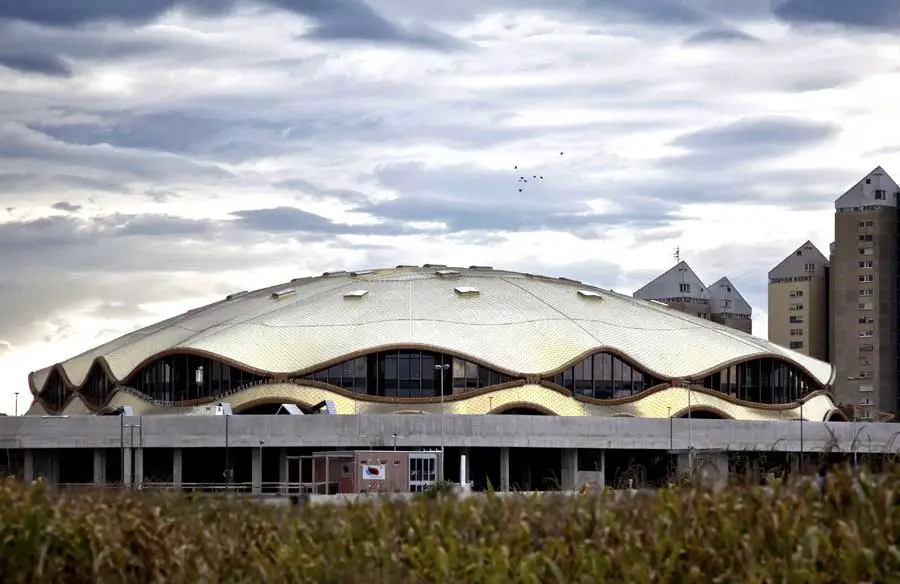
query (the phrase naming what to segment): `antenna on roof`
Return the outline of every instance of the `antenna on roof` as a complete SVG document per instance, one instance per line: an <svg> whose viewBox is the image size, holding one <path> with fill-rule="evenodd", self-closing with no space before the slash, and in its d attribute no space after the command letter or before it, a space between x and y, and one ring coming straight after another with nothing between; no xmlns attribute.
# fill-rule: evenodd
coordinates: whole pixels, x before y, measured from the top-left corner
<svg viewBox="0 0 900 584"><path fill-rule="evenodd" d="M674 252L674 258L676 261L676 263L680 263L681 256L680 251L680 245L678 248L677 246Z"/></svg>

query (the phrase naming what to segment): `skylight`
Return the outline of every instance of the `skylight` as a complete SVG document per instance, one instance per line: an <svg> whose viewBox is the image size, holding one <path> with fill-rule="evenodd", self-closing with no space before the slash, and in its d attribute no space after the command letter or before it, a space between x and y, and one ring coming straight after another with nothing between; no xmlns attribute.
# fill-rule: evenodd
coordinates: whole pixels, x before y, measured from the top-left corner
<svg viewBox="0 0 900 584"><path fill-rule="evenodd" d="M363 270L359 271L355 271L351 272L351 276L355 276L353 277L360 276L369 275L374 273L374 270Z"/></svg>
<svg viewBox="0 0 900 584"><path fill-rule="evenodd" d="M361 298L368 294L368 290L362 289L350 291L344 294L344 298L352 299L353 298Z"/></svg>
<svg viewBox="0 0 900 584"><path fill-rule="evenodd" d="M592 299L602 300L603 299L602 295L598 292L593 290L578 290L578 294L583 297L587 298Z"/></svg>
<svg viewBox="0 0 900 584"><path fill-rule="evenodd" d="M454 288L454 290L458 295L465 296L472 296L480 294L480 291L476 288L468 286L459 286Z"/></svg>
<svg viewBox="0 0 900 584"><path fill-rule="evenodd" d="M272 293L271 297L274 299L279 300L290 296L296 293L296 290L292 288L287 288Z"/></svg>
<svg viewBox="0 0 900 584"><path fill-rule="evenodd" d="M436 270L435 274L441 277L451 277L460 275L460 271L446 269Z"/></svg>

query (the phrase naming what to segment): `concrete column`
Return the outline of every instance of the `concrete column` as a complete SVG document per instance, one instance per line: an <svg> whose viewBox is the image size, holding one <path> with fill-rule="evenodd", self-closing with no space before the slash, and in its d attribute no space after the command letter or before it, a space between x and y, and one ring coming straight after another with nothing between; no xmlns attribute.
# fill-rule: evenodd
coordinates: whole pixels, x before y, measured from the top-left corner
<svg viewBox="0 0 900 584"><path fill-rule="evenodd" d="M93 450L93 483L96 485L105 485L107 481L106 464L107 455L105 449L97 448Z"/></svg>
<svg viewBox="0 0 900 584"><path fill-rule="evenodd" d="M252 449L252 456L251 460L252 468L252 493L257 494L262 492L262 447L256 447Z"/></svg>
<svg viewBox="0 0 900 584"><path fill-rule="evenodd" d="M716 489L727 485L729 474L727 452L695 452L693 454L693 478L701 481ZM678 473L687 477L691 471L688 453L679 453L677 461Z"/></svg>
<svg viewBox="0 0 900 584"><path fill-rule="evenodd" d="M26 484L30 484L35 478L35 470L34 451L30 449L26 449L24 452L23 469L23 482Z"/></svg>
<svg viewBox="0 0 900 584"><path fill-rule="evenodd" d="M287 494L288 490L289 472L287 454L286 448L278 448L279 464L279 494Z"/></svg>
<svg viewBox="0 0 900 584"><path fill-rule="evenodd" d="M578 471L578 450L569 448L571 449L562 449L561 480L560 487L562 491L575 491L579 487L576 483Z"/></svg>
<svg viewBox="0 0 900 584"><path fill-rule="evenodd" d="M129 487L132 483L133 474L132 469L132 449L127 447L121 449L122 463L122 485L125 487Z"/></svg>
<svg viewBox="0 0 900 584"><path fill-rule="evenodd" d="M506 492L510 490L510 455L508 447L500 447L500 491Z"/></svg>
<svg viewBox="0 0 900 584"><path fill-rule="evenodd" d="M789 470L789 474L797 476L801 474L801 461L799 453L789 453L788 456Z"/></svg>
<svg viewBox="0 0 900 584"><path fill-rule="evenodd" d="M134 486L137 488L141 488L144 481L144 464L143 466L144 451L143 447L132 448L134 456L133 466L134 468Z"/></svg>
<svg viewBox="0 0 900 584"><path fill-rule="evenodd" d="M47 450L47 470L48 468L47 476L48 484L57 485L60 483L60 474L59 469L60 455L58 450Z"/></svg>
<svg viewBox="0 0 900 584"><path fill-rule="evenodd" d="M173 485L177 491L181 489L183 481L183 452L181 448L175 448L173 451L173 461L172 478Z"/></svg>

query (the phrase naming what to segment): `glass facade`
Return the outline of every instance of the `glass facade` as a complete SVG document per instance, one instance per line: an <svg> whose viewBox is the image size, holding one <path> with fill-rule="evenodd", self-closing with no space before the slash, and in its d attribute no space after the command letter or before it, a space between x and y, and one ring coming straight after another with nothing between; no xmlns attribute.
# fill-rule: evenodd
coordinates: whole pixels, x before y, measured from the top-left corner
<svg viewBox="0 0 900 584"><path fill-rule="evenodd" d="M313 373L304 377L358 393L376 396L403 398L435 397L440 395L442 377L445 396L512 381L510 377L474 363L450 355L426 351L399 350L399 351L380 352L350 360Z"/></svg>
<svg viewBox="0 0 900 584"><path fill-rule="evenodd" d="M611 353L602 352L589 356L582 361L554 376L553 382L571 391L576 395L598 399L615 399L633 396L651 387L663 383L663 381L633 366Z"/></svg>
<svg viewBox="0 0 900 584"><path fill-rule="evenodd" d="M456 395L513 381L512 377L465 359L442 353L416 350L397 350L372 353L332 365L292 381L312 380L363 395L397 398L423 398L439 396L443 385L445 395ZM214 398L254 383L272 381L272 377L250 373L217 360L189 355L172 355L155 360L134 373L122 383L154 400L177 402ZM693 379L692 383L744 401L768 404L786 404L823 387L796 367L777 359L763 358L734 365L702 378ZM552 377L552 381L576 395L602 400L632 397L664 381L611 353L601 352L590 356ZM79 391L85 401L94 406L104 406L116 385L99 365L94 365ZM59 412L73 391L67 388L59 373L52 371L40 397L49 412Z"/></svg>

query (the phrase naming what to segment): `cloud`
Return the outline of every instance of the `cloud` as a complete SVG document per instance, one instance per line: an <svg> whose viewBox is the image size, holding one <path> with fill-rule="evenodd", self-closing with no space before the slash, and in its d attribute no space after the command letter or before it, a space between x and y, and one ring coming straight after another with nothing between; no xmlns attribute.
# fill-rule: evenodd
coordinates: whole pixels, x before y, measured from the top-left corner
<svg viewBox="0 0 900 584"><path fill-rule="evenodd" d="M37 52L14 52L0 51L0 66L27 73L35 73L55 77L72 77L72 67L62 59L54 55Z"/></svg>
<svg viewBox="0 0 900 584"><path fill-rule="evenodd" d="M895 33L900 26L900 11L895 0L868 0L864 2L847 2L843 0L781 0L774 5L774 14L780 18L793 24L803 25L816 24L830 24L868 29L878 29Z"/></svg>
<svg viewBox="0 0 900 584"><path fill-rule="evenodd" d="M407 28L388 21L361 0L256 0L255 4L283 10L311 19L314 23L313 30L305 36L318 40L343 40L395 43L441 50L454 50L465 46L458 39L424 25ZM137 3L110 2L106 0L89 0L61 5L54 0L34 0L27 3L0 3L0 18L16 19L53 26L73 27L95 22L118 21L133 25L142 25L155 21L171 11L179 9L200 17L221 16L234 12L238 5L237 0L143 0Z"/></svg>
<svg viewBox="0 0 900 584"><path fill-rule="evenodd" d="M692 35L685 40L685 45L711 45L727 43L758 43L762 42L759 38L737 29L727 28L714 28L701 31Z"/></svg>
<svg viewBox="0 0 900 584"><path fill-rule="evenodd" d="M52 207L53 209L62 211L72 213L79 211L83 206L64 201L53 204Z"/></svg>

